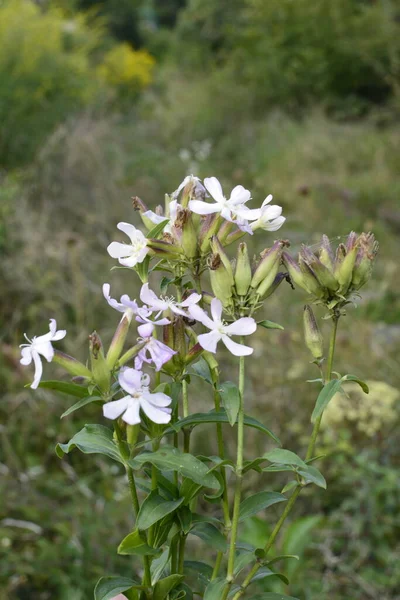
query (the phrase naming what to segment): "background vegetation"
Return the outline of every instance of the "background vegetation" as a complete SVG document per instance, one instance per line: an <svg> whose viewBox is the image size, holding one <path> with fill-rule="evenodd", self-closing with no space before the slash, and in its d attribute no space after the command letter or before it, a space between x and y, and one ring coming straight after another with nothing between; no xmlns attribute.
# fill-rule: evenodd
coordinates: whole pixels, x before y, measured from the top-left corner
<svg viewBox="0 0 400 600"><path fill-rule="evenodd" d="M30 374L20 369L18 346L24 333L40 333L50 316L68 330L64 350L86 357L87 335L96 327L107 340L116 322L101 295L101 284L108 280L115 290L136 294L134 278L129 291L105 253L119 219L138 223L129 199L137 194L153 207L189 173L218 176L227 187L240 183L250 188L257 204L270 192L289 218L280 234L291 239L294 251L302 241L317 245L322 233L343 237L351 230L373 230L382 245L374 276L357 308L351 308L341 327L336 370L353 372L372 382L370 398L361 398L351 391L349 400L333 404L320 441L320 451L328 454L322 468L330 486L303 498L279 543L285 552L302 555L301 564L290 567L290 587L269 586L306 600L399 600L399 463L400 241L400 92L400 3L396 0L131 0L46 0L0 0L0 279L3 292L0 297L0 375L2 394L0 409L0 600L87 600L100 574L131 574L131 559L114 555L114 549L132 523L121 471L103 459L74 454L60 462L53 451L57 441L65 441L84 423L98 417L94 408L59 422L68 402L47 392L24 389ZM285 445L301 452L310 429L309 416L317 392L306 380L316 376L301 337L302 292L282 286L270 301L266 317L283 324L286 330L259 333L248 382L249 398L258 416L280 436ZM247 523L241 537L261 546L277 513L272 509ZM280 490L285 480L277 478L248 483ZM258 236L254 253L271 244L273 235ZM203 394L191 402L207 407ZM247 442L258 446L263 442L255 435ZM193 552L200 557L203 547L193 544Z"/></svg>

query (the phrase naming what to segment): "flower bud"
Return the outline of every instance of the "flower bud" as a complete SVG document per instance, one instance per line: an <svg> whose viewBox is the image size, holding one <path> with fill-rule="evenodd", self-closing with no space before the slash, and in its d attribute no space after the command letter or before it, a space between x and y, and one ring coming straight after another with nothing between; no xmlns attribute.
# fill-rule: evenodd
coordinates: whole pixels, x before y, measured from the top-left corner
<svg viewBox="0 0 400 600"><path fill-rule="evenodd" d="M309 293L313 294L318 297L323 297L324 291L317 279L313 271L304 260L300 255L299 260L299 266L304 278L305 283Z"/></svg>
<svg viewBox="0 0 400 600"><path fill-rule="evenodd" d="M103 347L101 340L98 334L94 331L89 337L89 344L91 364L93 378L101 392L107 393L109 391L111 375L110 369L104 356Z"/></svg>
<svg viewBox="0 0 400 600"><path fill-rule="evenodd" d="M333 253L329 239L326 235L322 235L322 243L319 252L319 259L322 264L333 273L334 265L334 257Z"/></svg>
<svg viewBox="0 0 400 600"><path fill-rule="evenodd" d="M177 217L175 221L174 229L177 233L177 235L180 239L180 242L186 257L191 258L195 257L197 253L197 236L192 217L192 213L188 209L178 208Z"/></svg>
<svg viewBox="0 0 400 600"><path fill-rule="evenodd" d="M166 241L166 239L160 240L152 238L148 240L147 244L149 248L154 251L155 254L159 254L165 257L171 257L176 258L176 256L183 253L183 249L172 242L173 239L172 236L168 239L171 241ZM164 234L164 236L168 236L170 234Z"/></svg>
<svg viewBox="0 0 400 600"><path fill-rule="evenodd" d="M340 285L339 292L344 295L348 290L352 280L353 274L353 270L357 256L358 250L358 246L354 246L345 256L339 265L336 271L336 277Z"/></svg>
<svg viewBox="0 0 400 600"><path fill-rule="evenodd" d="M261 254L261 259L255 271L251 281L251 288L257 288L262 281L273 271L274 273L272 281L276 274L279 267L282 254L282 247L287 244L281 240L277 240L270 249L264 250Z"/></svg>
<svg viewBox="0 0 400 600"><path fill-rule="evenodd" d="M289 275L292 282L308 292L310 292L306 284L305 278L299 266L295 261L287 252L283 252L282 257L283 263L287 270Z"/></svg>
<svg viewBox="0 0 400 600"><path fill-rule="evenodd" d="M279 269L280 263L279 261L276 261L267 275L257 288L257 294L261 297L267 294L272 285L273 285Z"/></svg>
<svg viewBox="0 0 400 600"><path fill-rule="evenodd" d="M224 265L219 254L213 254L209 256L207 263L209 268L211 286L214 294L222 303L224 307L231 303L232 295L232 287L234 283L232 272L227 270Z"/></svg>
<svg viewBox="0 0 400 600"><path fill-rule="evenodd" d="M243 296L247 294L251 281L252 277L251 266L247 247L246 243L241 242L238 247L236 264L234 276L236 290L237 294Z"/></svg>
<svg viewBox="0 0 400 600"><path fill-rule="evenodd" d="M128 315L124 314L118 325L114 335L107 353L106 360L108 367L112 370L121 355L123 348L129 329L131 319Z"/></svg>
<svg viewBox="0 0 400 600"><path fill-rule="evenodd" d="M303 318L304 330L305 342L313 357L318 360L321 360L324 354L323 349L323 340L322 335L317 324L313 311L309 305L304 306Z"/></svg>
<svg viewBox="0 0 400 600"><path fill-rule="evenodd" d="M146 214L149 210L146 204L137 196L133 197L132 198L132 203L134 210L139 211L142 221L146 228L146 229L150 231L154 226L154 222L152 222Z"/></svg>
<svg viewBox="0 0 400 600"><path fill-rule="evenodd" d="M225 268L229 274L231 278L231 285L234 285L234 277L232 267L230 260L218 238L214 235L211 239L211 249L214 255L218 254Z"/></svg>
<svg viewBox="0 0 400 600"><path fill-rule="evenodd" d="M303 259L306 263L312 270L322 287L327 288L332 291L336 291L339 286L338 282L331 271L322 263L308 247L303 246L300 253Z"/></svg>
<svg viewBox="0 0 400 600"><path fill-rule="evenodd" d="M359 246L355 264L354 266L352 280L352 287L357 290L361 288L370 278L375 258L379 248L379 244L375 240L373 233L363 233L358 237Z"/></svg>
<svg viewBox="0 0 400 600"><path fill-rule="evenodd" d="M64 368L68 372L72 375L79 377L87 378L91 379L92 375L89 369L83 364L79 361L72 357L55 349L53 358L53 362L55 362Z"/></svg>
<svg viewBox="0 0 400 600"><path fill-rule="evenodd" d="M218 232L222 222L222 219L219 214L214 214L212 215L207 215L204 219L201 225L199 235L200 250L203 255L209 251L211 238Z"/></svg>

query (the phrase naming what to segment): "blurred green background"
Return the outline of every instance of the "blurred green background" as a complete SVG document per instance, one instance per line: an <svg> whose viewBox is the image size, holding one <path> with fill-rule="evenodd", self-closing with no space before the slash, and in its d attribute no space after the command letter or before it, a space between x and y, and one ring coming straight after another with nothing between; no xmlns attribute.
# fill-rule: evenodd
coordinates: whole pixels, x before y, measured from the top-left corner
<svg viewBox="0 0 400 600"><path fill-rule="evenodd" d="M60 422L59 416L73 400L23 388L32 374L20 367L18 346L24 335L44 333L50 316L69 331L62 348L86 360L87 336L95 327L108 342L118 319L101 296L101 283L110 281L114 296L121 291L136 295L137 281L125 273L114 271L105 247L115 237L118 220L140 223L131 206L130 196L138 195L153 208L189 173L219 177L227 189L241 183L250 189L257 206L269 192L288 218L279 235L290 239L295 252L301 243L317 244L323 232L332 238L345 236L351 231L373 230L381 246L374 275L357 307L349 309L339 331L336 371L355 373L371 383L371 395L363 396L350 388L348 399L334 401L325 421L318 449L329 456L319 465L328 481L328 491L306 488L279 543L279 550L300 555L302 561L286 568L292 584L270 583L268 589L284 592L304 600L395 600L400 598L399 358L400 346L400 0L25 0L0 0L0 359L0 600L85 600L91 598L95 581L103 574L132 574L132 559L115 555L115 547L132 525L123 473L104 459L75 453L60 462L53 446L70 438L84 423L99 420L98 409L90 407ZM255 337L255 357L249 362L248 399L252 412L281 437L284 446L303 453L310 430L309 417L318 391L305 380L317 377L301 337L303 292L282 285L266 306L265 317L283 324L285 331L260 331ZM246 523L241 538L261 546L280 510L276 507ZM270 475L246 480L246 490L284 487L285 479ZM253 434L247 436L247 456L264 449L264 440ZM271 244L275 234L261 233L253 242L254 253ZM190 403L197 410L208 410L207 400L195 392ZM47 376L58 372L55 366L45 367ZM201 557L202 548L192 545L193 553Z"/></svg>

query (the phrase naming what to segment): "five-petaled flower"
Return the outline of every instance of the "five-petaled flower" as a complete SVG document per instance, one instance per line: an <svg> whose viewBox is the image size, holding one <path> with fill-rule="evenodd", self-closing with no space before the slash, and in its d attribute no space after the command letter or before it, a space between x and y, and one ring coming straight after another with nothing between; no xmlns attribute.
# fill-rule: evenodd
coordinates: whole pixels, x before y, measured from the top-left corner
<svg viewBox="0 0 400 600"><path fill-rule="evenodd" d="M210 352L215 353L218 342L222 341L229 351L236 356L243 356L253 354L253 348L238 343L231 340L230 336L235 335L244 336L249 335L255 332L257 327L254 319L250 317L243 317L228 325L222 321L222 303L215 297L211 303L211 310L212 320L203 309L196 305L190 306L189 311L192 318L200 322L206 327L211 330L209 333L198 335L198 341L201 347Z"/></svg>
<svg viewBox="0 0 400 600"><path fill-rule="evenodd" d="M253 232L257 229L263 229L267 231L277 231L283 224L286 220L286 218L282 216L282 208L278 205L268 205L274 197L270 194L264 200L260 210L260 215L256 221L252 222L250 226Z"/></svg>
<svg viewBox="0 0 400 600"><path fill-rule="evenodd" d="M120 264L127 267L133 267L137 264L143 262L149 250L147 243L147 239L141 231L130 224L123 222L117 223L117 228L125 233L130 238L131 242L130 244L126 244L114 241L107 246L107 251L112 258L117 258Z"/></svg>
<svg viewBox="0 0 400 600"><path fill-rule="evenodd" d="M24 365L29 365L33 360L35 368L35 373L31 388L36 389L40 382L43 370L43 368L40 356L43 356L48 362L52 361L54 354L54 350L51 342L60 340L64 338L66 334L66 330L61 330L57 331L57 327L56 320L50 318L49 333L37 337L35 336L30 340L25 333L24 335L28 343L26 344L21 344L21 356L20 363Z"/></svg>
<svg viewBox="0 0 400 600"><path fill-rule="evenodd" d="M215 203L210 203L199 200L190 200L189 207L192 212L203 215L218 213L226 220L235 223L242 230L252 234L252 230L247 221L257 220L261 215L261 209L250 209L245 205L251 198L251 192L240 185L234 187L228 200L224 195L221 185L216 177L204 178L204 186L215 201Z"/></svg>
<svg viewBox="0 0 400 600"><path fill-rule="evenodd" d="M158 313L169 309L175 314L187 317L188 315L182 308L189 308L201 300L201 295L197 293L193 293L185 300L181 302L176 302L174 298L163 297L159 298L153 291L149 289L149 283L144 283L141 289L140 298L143 303L147 305L151 311L158 311Z"/></svg>
<svg viewBox="0 0 400 600"><path fill-rule="evenodd" d="M170 422L172 409L168 408L172 401L170 397L165 394L160 392L152 393L149 390L150 377L139 370L131 368L124 368L119 371L118 380L121 387L128 394L121 399L109 402L103 405L103 413L105 417L113 420L121 416L126 423L133 425L140 423L140 408L151 421L160 424L165 424Z"/></svg>
<svg viewBox="0 0 400 600"><path fill-rule="evenodd" d="M151 320L152 310L146 306L139 307L136 300L131 300L129 296L125 294L120 297L120 302L110 297L110 285L106 282L103 286L103 294L109 305L116 310L124 314L128 319L130 323L133 315L136 315L136 320L141 323L151 323L155 325L167 325L171 322L166 318L156 319L155 321Z"/></svg>

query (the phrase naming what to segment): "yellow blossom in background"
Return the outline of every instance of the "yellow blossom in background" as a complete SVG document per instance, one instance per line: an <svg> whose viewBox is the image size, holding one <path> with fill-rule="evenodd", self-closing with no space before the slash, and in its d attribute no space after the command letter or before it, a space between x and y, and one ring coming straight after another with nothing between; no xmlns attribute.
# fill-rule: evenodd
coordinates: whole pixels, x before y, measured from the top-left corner
<svg viewBox="0 0 400 600"><path fill-rule="evenodd" d="M384 382L371 380L367 382L370 391L368 395L363 393L357 383L350 383L346 385L346 394L337 393L332 399L324 413L322 424L324 429L338 429L346 426L358 433L371 437L393 425L398 417L397 403L400 397L400 391Z"/></svg>
<svg viewBox="0 0 400 600"><path fill-rule="evenodd" d="M103 81L110 86L118 88L123 95L130 96L135 96L142 89L146 87L151 83L155 59L145 50L134 51L128 43L122 43L115 46L105 54L103 61L98 68L98 74Z"/></svg>

